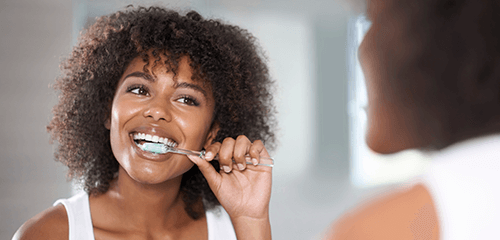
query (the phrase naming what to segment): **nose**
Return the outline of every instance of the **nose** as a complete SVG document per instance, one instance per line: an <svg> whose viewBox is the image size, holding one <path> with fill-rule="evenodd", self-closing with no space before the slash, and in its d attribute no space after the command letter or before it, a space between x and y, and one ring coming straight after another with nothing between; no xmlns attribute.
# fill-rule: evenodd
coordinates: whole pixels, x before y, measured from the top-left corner
<svg viewBox="0 0 500 240"><path fill-rule="evenodd" d="M162 100L152 100L143 113L144 117L148 118L149 117L153 118L154 121L158 121L163 120L169 122L172 120L171 112L170 112L168 108L168 101Z"/></svg>

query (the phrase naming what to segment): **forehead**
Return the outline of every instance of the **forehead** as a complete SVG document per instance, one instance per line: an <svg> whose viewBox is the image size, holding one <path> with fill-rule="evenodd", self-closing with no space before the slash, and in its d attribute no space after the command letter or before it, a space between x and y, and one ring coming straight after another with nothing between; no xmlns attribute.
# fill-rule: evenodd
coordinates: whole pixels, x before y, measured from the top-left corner
<svg viewBox="0 0 500 240"><path fill-rule="evenodd" d="M122 76L122 77L132 72L144 72L150 75L155 78L162 76L167 76L172 77L175 82L180 81L193 81L193 70L190 65L190 61L189 57L182 57L178 59L176 63L166 57L161 55L157 57L150 55L145 59L140 56L136 57L130 62Z"/></svg>
<svg viewBox="0 0 500 240"><path fill-rule="evenodd" d="M384 13L385 14L389 8L390 10L391 6L393 6L396 0L366 0L367 4L367 8L366 13L368 19L372 20L372 21Z"/></svg>

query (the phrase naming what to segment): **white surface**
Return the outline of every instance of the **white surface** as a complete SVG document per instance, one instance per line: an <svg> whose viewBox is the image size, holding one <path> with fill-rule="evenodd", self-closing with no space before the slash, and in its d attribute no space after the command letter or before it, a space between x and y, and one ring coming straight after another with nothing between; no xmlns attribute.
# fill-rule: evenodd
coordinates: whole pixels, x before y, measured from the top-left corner
<svg viewBox="0 0 500 240"><path fill-rule="evenodd" d="M500 224L500 138L500 134L468 140L451 146L436 154L428 173L424 177L424 181L432 196L436 206L439 220L441 239L446 240L491 239L500 239L500 233L497 228Z"/></svg>

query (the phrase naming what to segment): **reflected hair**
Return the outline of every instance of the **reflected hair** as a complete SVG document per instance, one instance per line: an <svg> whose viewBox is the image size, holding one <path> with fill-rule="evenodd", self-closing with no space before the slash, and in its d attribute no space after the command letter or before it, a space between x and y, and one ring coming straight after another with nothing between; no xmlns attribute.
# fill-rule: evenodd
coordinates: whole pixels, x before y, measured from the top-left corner
<svg viewBox="0 0 500 240"><path fill-rule="evenodd" d="M416 47L418 51L396 67L392 67L389 71L393 72L394 79L390 81L393 89L397 89L402 98L407 97L413 100L412 104L427 121L428 127L432 129L432 140L426 149L441 149L459 141L482 135L492 134L500 132L500 16L500 2L493 0L442 0L400 1L390 0L392 6L389 10L403 18L405 22L405 33L419 43Z"/></svg>

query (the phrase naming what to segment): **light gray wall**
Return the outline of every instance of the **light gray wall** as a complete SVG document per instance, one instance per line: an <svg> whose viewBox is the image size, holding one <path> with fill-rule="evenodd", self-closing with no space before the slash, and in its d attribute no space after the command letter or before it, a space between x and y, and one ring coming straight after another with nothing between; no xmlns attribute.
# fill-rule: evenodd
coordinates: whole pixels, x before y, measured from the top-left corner
<svg viewBox="0 0 500 240"><path fill-rule="evenodd" d="M317 148L318 156L314 164L315 176L322 178L341 181L348 179L349 169L349 136L347 108L347 91L348 87L347 80L347 37L348 15L343 15L323 14L316 17L315 25L316 53L317 95L317 118L318 146Z"/></svg>
<svg viewBox="0 0 500 240"><path fill-rule="evenodd" d="M44 127L49 123L51 108L56 102L55 94L49 87L58 74L60 57L67 54L71 48L71 28L72 18L71 1L63 0L2 0L0 4L0 106L1 113L0 122L0 239L10 239L17 228L25 221L37 213L47 208L59 197L67 197L70 193L70 184L65 181L65 169L53 160L53 148L49 143L49 137Z"/></svg>

